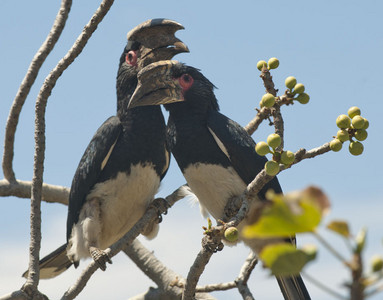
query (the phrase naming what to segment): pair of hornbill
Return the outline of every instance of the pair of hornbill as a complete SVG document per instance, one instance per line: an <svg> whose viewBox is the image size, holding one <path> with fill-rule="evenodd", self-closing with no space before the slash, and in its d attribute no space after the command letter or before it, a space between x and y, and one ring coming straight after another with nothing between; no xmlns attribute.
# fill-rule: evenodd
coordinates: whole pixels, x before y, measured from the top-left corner
<svg viewBox="0 0 383 300"><path fill-rule="evenodd" d="M168 169L171 152L174 156L189 186L203 207L216 219L222 219L227 201L242 194L246 187L263 168L266 160L255 152L255 143L242 127L219 112L219 106L214 93L214 85L197 69L171 60L175 54L189 51L186 45L175 37L175 32L183 27L179 23L164 19L153 19L140 24L128 33L128 42L120 58L117 80L117 115L107 119L95 133L84 154L75 173L70 191L67 224L67 243L41 260L40 265L40 278L49 278L57 276L72 265L78 266L80 259L91 256L102 270L106 270L106 262L112 262L104 250L123 236L141 218L152 201ZM300 276L276 277L285 299L311 299ZM272 188L277 194L283 191L275 177L258 194L259 199L264 200L266 191ZM258 254L267 241L247 240L243 242ZM162 103L169 112L169 119L166 126L160 107ZM144 235L154 237L159 229L157 224L146 231ZM247 222L246 218L238 227L243 227Z"/></svg>

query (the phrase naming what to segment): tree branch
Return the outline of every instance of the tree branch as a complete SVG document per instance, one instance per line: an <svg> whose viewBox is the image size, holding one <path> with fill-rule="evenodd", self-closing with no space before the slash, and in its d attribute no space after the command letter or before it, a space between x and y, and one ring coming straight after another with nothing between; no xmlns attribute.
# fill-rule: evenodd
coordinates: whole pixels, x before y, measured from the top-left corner
<svg viewBox="0 0 383 300"><path fill-rule="evenodd" d="M24 198L31 199L31 191L32 181L25 181L17 180L13 182L10 182L4 179L5 180L0 180L0 196L6 197L7 196L15 196L20 198ZM71 190L67 187L54 185L43 183L42 190L42 200L51 203L60 203L68 206L69 191Z"/></svg>
<svg viewBox="0 0 383 300"><path fill-rule="evenodd" d="M138 236L146 225L155 221L158 216L158 210L164 211L169 207L173 206L175 202L185 197L185 193L183 191L184 185L175 191L170 195L165 198L168 207L155 207L153 204L149 207L143 217L133 226L131 230L127 233L118 241L112 245L107 249L105 251L111 258L117 254L128 245L132 243L134 239ZM98 269L98 266L93 260L82 273L75 284L66 291L61 299L64 300L74 299L83 289L94 272ZM162 199L154 199L157 200L164 200Z"/></svg>
<svg viewBox="0 0 383 300"><path fill-rule="evenodd" d="M32 86L34 83L40 69L46 58L54 47L60 36L66 23L72 4L72 0L62 0L61 5L52 27L46 39L37 52L34 57L20 86L11 108L7 121L5 135L3 159L2 165L4 176L9 182L14 182L16 179L13 168L14 146L15 134L19 119L19 115Z"/></svg>
<svg viewBox="0 0 383 300"><path fill-rule="evenodd" d="M101 22L113 3L113 0L104 0L82 32L75 42L73 46L64 57L46 78L40 91L36 101L35 112L36 116L35 123L35 144L34 167L32 182L31 201L31 230L30 257L29 269L27 281L22 289L26 290L37 290L37 286L39 281L39 255L41 243L41 212L40 208L41 204L45 151L45 112L48 98L58 79L64 71L74 60L80 54L100 22Z"/></svg>

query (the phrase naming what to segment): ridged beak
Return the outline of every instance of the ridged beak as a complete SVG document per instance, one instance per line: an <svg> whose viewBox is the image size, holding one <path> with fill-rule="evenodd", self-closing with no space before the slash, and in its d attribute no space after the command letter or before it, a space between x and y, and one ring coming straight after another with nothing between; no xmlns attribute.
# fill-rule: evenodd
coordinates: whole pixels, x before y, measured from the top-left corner
<svg viewBox="0 0 383 300"><path fill-rule="evenodd" d="M153 63L147 66L138 73L138 83L136 89L129 102L128 108L131 108L139 106L158 105L184 101L183 90L179 83L178 79L174 78L172 68L179 62L167 60L169 61L162 61Z"/></svg>
<svg viewBox="0 0 383 300"><path fill-rule="evenodd" d="M172 59L177 53L189 52L188 48L182 41L175 37L175 32L184 28L180 23L166 19L151 19L140 24L130 31L127 36L128 40L133 42L135 41L141 43L140 54L139 69L140 69L154 62Z"/></svg>

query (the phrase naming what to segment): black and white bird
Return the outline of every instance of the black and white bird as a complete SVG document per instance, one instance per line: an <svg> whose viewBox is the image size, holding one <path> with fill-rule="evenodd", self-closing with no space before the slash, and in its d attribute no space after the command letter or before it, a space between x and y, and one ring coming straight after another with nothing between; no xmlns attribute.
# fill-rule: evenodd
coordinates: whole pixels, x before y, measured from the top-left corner
<svg viewBox="0 0 383 300"><path fill-rule="evenodd" d="M219 112L219 107L214 92L214 86L198 69L173 61L164 61L150 64L140 72L138 76L139 82L136 90L129 103L129 107L137 107L162 103L169 112L169 118L167 128L167 136L169 147L175 158L188 184L199 200L201 205L217 220L224 219L224 210L229 199L241 195L247 186L264 167L267 158L258 155L255 151L255 142L240 125ZM300 275L291 277L277 277L278 282L285 299L296 300L311 299ZM268 189L272 189L277 193L283 193L279 183L276 177L265 185L258 195L259 200L265 200L265 194ZM264 246L277 240L243 240L255 253L260 253ZM245 218L238 226L239 230L250 221ZM255 208L250 204L249 216Z"/></svg>
<svg viewBox="0 0 383 300"><path fill-rule="evenodd" d="M119 239L132 228L135 223L141 218L157 192L161 181L168 169L170 156L166 143L166 125L160 106L151 106L128 109L128 102L136 87L137 81L137 73L144 67L152 62L170 59L178 53L188 52L187 46L174 36L175 32L184 27L180 24L166 19L153 19L140 24L128 33L128 42L121 56L117 76L117 115L106 120L96 132L85 151L75 173L70 190L67 223L67 243L40 261L40 278L49 278L57 276L73 264L77 267L81 259L92 256L102 270L106 270L106 262L111 262L104 250ZM153 238L157 233L158 223L143 234Z"/></svg>

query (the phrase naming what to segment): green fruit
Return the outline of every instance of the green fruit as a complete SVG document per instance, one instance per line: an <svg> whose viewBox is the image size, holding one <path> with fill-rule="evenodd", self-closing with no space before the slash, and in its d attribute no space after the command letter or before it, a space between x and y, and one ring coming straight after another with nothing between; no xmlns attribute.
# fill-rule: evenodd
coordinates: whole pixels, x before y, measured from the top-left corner
<svg viewBox="0 0 383 300"><path fill-rule="evenodd" d="M230 227L225 230L224 235L225 239L230 242L236 242L238 240L239 234L238 229L235 227Z"/></svg>
<svg viewBox="0 0 383 300"><path fill-rule="evenodd" d="M351 122L354 128L357 129L362 129L364 126L364 118L359 115L357 115L353 117Z"/></svg>
<svg viewBox="0 0 383 300"><path fill-rule="evenodd" d="M268 62L268 65L269 69L276 69L279 65L279 60L277 58L273 57L274 58L270 58Z"/></svg>
<svg viewBox="0 0 383 300"><path fill-rule="evenodd" d="M310 98L308 94L306 93L302 93L298 95L295 99L296 100L300 103L302 104L306 104L308 103Z"/></svg>
<svg viewBox="0 0 383 300"><path fill-rule="evenodd" d="M278 163L274 161L267 161L265 164L265 170L268 176L273 176L277 175L280 169Z"/></svg>
<svg viewBox="0 0 383 300"><path fill-rule="evenodd" d="M264 156L269 153L271 152L269 147L267 143L262 141L256 144L255 149L258 155L263 156Z"/></svg>
<svg viewBox="0 0 383 300"><path fill-rule="evenodd" d="M284 165L289 165L293 163L295 158L295 156L293 152L289 151L283 151L281 155L281 163L286 164Z"/></svg>
<svg viewBox="0 0 383 300"><path fill-rule="evenodd" d="M264 95L263 96L261 100L262 106L268 107L269 108L273 106L275 102L275 98L272 94L268 93Z"/></svg>
<svg viewBox="0 0 383 300"><path fill-rule="evenodd" d="M358 129L358 131L357 129L354 135L355 137L358 141L364 141L367 137L368 135L366 130L364 129Z"/></svg>
<svg viewBox="0 0 383 300"><path fill-rule="evenodd" d="M361 110L358 107L354 106L350 108L349 108L348 112L348 116L352 119L354 116L359 115L361 114Z"/></svg>
<svg viewBox="0 0 383 300"><path fill-rule="evenodd" d="M336 124L340 129L344 129L349 128L351 124L351 120L350 119L347 115L343 114L341 115L339 115L336 120Z"/></svg>
<svg viewBox="0 0 383 300"><path fill-rule="evenodd" d="M342 143L339 139L335 138L337 139L333 139L330 143L330 148L332 151L337 152L341 150L342 148Z"/></svg>
<svg viewBox="0 0 383 300"><path fill-rule="evenodd" d="M383 258L379 255L374 255L371 259L371 266L372 272L378 272L382 270L383 268Z"/></svg>
<svg viewBox="0 0 383 300"><path fill-rule="evenodd" d="M274 149L280 146L281 144L281 137L277 134L273 133L275 134L270 134L267 139L267 144Z"/></svg>
<svg viewBox="0 0 383 300"><path fill-rule="evenodd" d="M301 83L297 83L294 87L294 93L299 94L303 93L305 90L305 86Z"/></svg>
<svg viewBox="0 0 383 300"><path fill-rule="evenodd" d="M349 134L348 131L344 129L340 129L337 133L337 139L338 139L342 142L348 141L350 137L349 138Z"/></svg>
<svg viewBox="0 0 383 300"><path fill-rule="evenodd" d="M353 141L355 142L350 142L349 149L349 151L351 154L356 156L362 154L364 149L363 144L357 141Z"/></svg>
<svg viewBox="0 0 383 300"><path fill-rule="evenodd" d="M368 129L369 125L369 121L365 118L364 119L365 122L363 128L361 129L366 129L364 130Z"/></svg>
<svg viewBox="0 0 383 300"><path fill-rule="evenodd" d="M285 81L285 86L291 90L293 89L297 82L296 78L292 76L290 76L286 78Z"/></svg>
<svg viewBox="0 0 383 300"><path fill-rule="evenodd" d="M257 65L257 69L260 71L262 71L262 70L264 66L267 67L267 62L263 60L259 60L261 61L258 61Z"/></svg>

